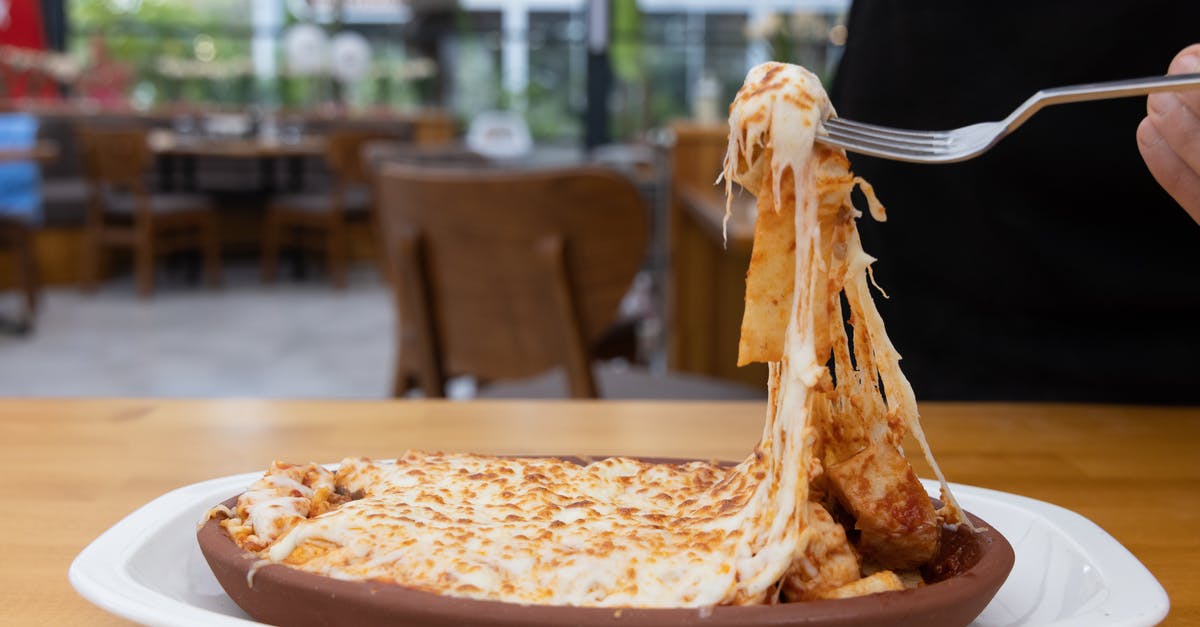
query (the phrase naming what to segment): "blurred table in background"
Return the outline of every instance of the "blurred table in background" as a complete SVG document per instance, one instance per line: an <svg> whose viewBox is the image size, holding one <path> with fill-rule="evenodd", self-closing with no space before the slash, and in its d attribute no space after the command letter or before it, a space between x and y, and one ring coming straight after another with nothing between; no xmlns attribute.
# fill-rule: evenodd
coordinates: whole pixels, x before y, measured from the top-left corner
<svg viewBox="0 0 1200 627"><path fill-rule="evenodd" d="M47 163L56 160L61 152L58 142L42 139L37 141L32 149L18 149L0 148L0 163L8 162L33 161L40 163Z"/></svg>
<svg viewBox="0 0 1200 627"><path fill-rule="evenodd" d="M717 377L762 386L767 378L766 366L758 363L739 368L736 364L741 322L744 309L745 276L751 255L755 214L754 197L744 191L735 195L729 220L725 224L726 208L725 188L715 184L722 169L728 133L728 125L679 122L672 126L674 142L671 152L671 198L668 206L670 273L668 304L668 365L670 369Z"/></svg>
<svg viewBox="0 0 1200 627"><path fill-rule="evenodd" d="M698 187L685 184L674 187L679 208L673 240L674 267L672 308L674 325L670 328L671 365L674 369L743 382L753 385L764 385L767 375L765 364L756 363L740 368L736 366L741 324L744 308L745 277L752 250L754 222L754 198L747 194L734 198L729 220L725 224L726 202L724 192L712 187Z"/></svg>
<svg viewBox="0 0 1200 627"><path fill-rule="evenodd" d="M166 175L173 186L194 185L197 191L217 194L223 211L222 234L226 250L237 254L257 248L259 236L258 210L273 191L303 186L305 190L322 191L329 179L323 162L322 137L333 128L393 128L407 141L428 147L451 142L459 135L457 118L441 108L426 108L398 111L281 110L269 113L255 108L236 108L177 103L145 111L98 107L96 103L78 100L26 101L0 98L0 110L24 111L39 118L39 159L52 154L58 157L42 163L42 222L33 234L42 283L53 285L76 284L81 278L87 193L75 134L79 125L150 128L166 133L156 168L159 176ZM231 116L250 118L243 137L212 143L202 138L206 118ZM16 285L20 271L8 256L0 256L0 290ZM277 121L278 142L257 140L264 114ZM363 259L372 239L364 232L352 239L352 257ZM26 154L0 154L0 159L26 159ZM179 142L178 135L190 136ZM196 162L193 170L188 161Z"/></svg>
<svg viewBox="0 0 1200 627"><path fill-rule="evenodd" d="M270 140L254 137L232 137L184 136L168 131L157 131L150 136L150 144L155 153L160 155L203 156L234 158L285 157L294 156L314 156L323 154L326 144L324 137L317 135L302 136L294 140Z"/></svg>
<svg viewBox="0 0 1200 627"><path fill-rule="evenodd" d="M319 157L325 154L327 143L324 137L319 135L306 135L290 140L268 139L256 137L223 137L182 135L171 131L160 129L151 133L149 140L151 148L158 157L158 168L162 186L168 190L176 188L176 169L181 170L182 179L180 187L188 192L196 189L196 159L204 157L215 158L257 160L260 173L260 190L267 193L275 192L276 164L279 159L286 160L288 171L287 187L290 192L303 188L304 160L308 157Z"/></svg>

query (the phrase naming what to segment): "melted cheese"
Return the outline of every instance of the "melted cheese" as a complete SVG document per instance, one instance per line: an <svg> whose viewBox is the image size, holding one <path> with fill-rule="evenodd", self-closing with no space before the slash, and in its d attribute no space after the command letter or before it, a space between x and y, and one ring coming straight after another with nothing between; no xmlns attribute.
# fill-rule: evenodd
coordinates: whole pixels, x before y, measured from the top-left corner
<svg viewBox="0 0 1200 627"><path fill-rule="evenodd" d="M541 603L607 606L649 606L710 605L737 600L739 556L749 551L742 515L752 488L743 476L709 464L655 465L614 457L584 466L556 459L512 459L471 455L410 452L393 463L382 464L363 459L344 459L337 474L337 484L362 496L327 514L297 525L264 553L269 560L286 563L298 551L305 556L303 569L343 579L383 579L426 590L470 597ZM339 547L325 552L303 548L313 542Z"/></svg>
<svg viewBox="0 0 1200 627"><path fill-rule="evenodd" d="M856 183L843 153L814 144L822 122L834 112L816 77L801 68L774 63L753 68L730 111L731 134L725 176L759 196L760 220L783 214L794 222L770 233L779 245L763 243L775 271L787 281L766 281L752 265L747 292L747 308L775 307L779 329L764 329L743 357L770 362L766 419L758 446L743 462L729 469L705 463L657 465L616 457L581 466L562 460L409 452L391 464L350 457L334 474L318 466L275 465L241 497L232 517L222 522L237 543L267 560L339 579L387 581L442 594L525 603L623 607L710 607L775 601L781 585L812 597L859 577L858 557L820 503L834 507L824 467L875 445L894 446L916 417L907 388L865 289L870 258L859 248L848 191ZM856 317L853 365L840 311L839 295L844 289ZM872 213L882 220L883 209L860 181L872 202ZM831 353L837 364L837 384L827 368ZM881 375L888 391L886 405L877 385Z"/></svg>
<svg viewBox="0 0 1200 627"><path fill-rule="evenodd" d="M941 483L945 521L970 525L952 494L924 436L912 388L899 367L900 356L890 341L867 286L873 259L863 251L854 220L860 215L851 202L850 193L857 184L867 198L873 218L884 221L887 213L869 184L851 173L844 151L815 143L824 120L836 115L816 76L799 66L769 62L751 69L730 110L730 139L723 172L729 198L735 182L757 195L761 214L791 214L794 219L794 240L774 243L773 258L778 261L780 244L795 250L786 318L775 310L785 306L770 290L784 270L764 268L766 277L757 281L754 259L747 280L747 319L744 323L738 363L779 360L780 379L773 374L768 386L782 398L781 414L792 415L802 410L828 417L837 425L823 427L823 462L835 463L871 446L900 448L903 438L911 432ZM786 319L786 328L749 323L755 312L764 319ZM841 302L843 294L850 308L853 342L847 337ZM756 229L755 254L759 254L760 241L771 245ZM769 304L752 299L766 292ZM832 359L836 376L825 367ZM772 337L783 330L783 339ZM747 336L758 341L748 345Z"/></svg>

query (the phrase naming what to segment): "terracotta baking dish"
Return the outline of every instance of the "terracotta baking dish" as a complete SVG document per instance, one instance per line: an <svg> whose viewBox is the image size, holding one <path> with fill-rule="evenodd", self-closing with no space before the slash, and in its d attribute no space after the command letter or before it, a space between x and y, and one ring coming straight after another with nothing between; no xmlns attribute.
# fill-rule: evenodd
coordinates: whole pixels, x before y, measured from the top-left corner
<svg viewBox="0 0 1200 627"><path fill-rule="evenodd" d="M719 607L708 609L624 609L526 605L443 596L382 582L343 581L273 564L257 569L250 587L247 576L257 557L238 548L214 519L206 522L198 532L199 546L219 582L235 603L255 619L269 624L307 626L363 626L372 625L455 626L464 625L526 627L557 625L595 626L646 625L656 626L699 625L710 627L765 625L842 626L888 625L894 627L966 626L979 615L1004 582L1014 563L1014 553L1007 540L983 521L971 515L973 523L984 531L978 534L961 533L944 539L946 548L925 573L938 581L917 589L846 599L782 604L771 606ZM232 508L236 498L224 502Z"/></svg>

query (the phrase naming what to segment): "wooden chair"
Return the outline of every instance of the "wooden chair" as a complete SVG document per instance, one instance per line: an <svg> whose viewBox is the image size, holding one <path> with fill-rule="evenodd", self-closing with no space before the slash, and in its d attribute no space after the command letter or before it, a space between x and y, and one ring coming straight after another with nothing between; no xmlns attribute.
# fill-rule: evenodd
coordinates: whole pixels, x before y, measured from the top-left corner
<svg viewBox="0 0 1200 627"><path fill-rule="evenodd" d="M402 396L415 378L427 397L442 397L448 376L470 373L483 381L533 376L556 366L565 366L572 397L597 397L589 350L615 320L620 302L645 257L648 234L645 203L634 186L618 173L598 168L516 172L498 170L438 169L402 164L384 164L378 179L378 218L387 259L392 268L398 317L394 395Z"/></svg>
<svg viewBox="0 0 1200 627"><path fill-rule="evenodd" d="M40 280L36 257L34 230L27 221L15 217L0 215L0 250L12 249L15 255L17 275L23 297L23 310L19 318L10 324L0 319L0 330L11 330L22 333L31 330L40 300Z"/></svg>
<svg viewBox="0 0 1200 627"><path fill-rule="evenodd" d="M186 249L198 249L202 253L205 278L213 287L221 283L220 243L217 216L209 199L201 194L152 193L146 177L153 160L145 129L81 128L78 133L88 191L84 284L86 290L93 291L99 277L101 255L106 247L132 248L139 295L148 297L153 294L155 260L160 255Z"/></svg>
<svg viewBox="0 0 1200 627"><path fill-rule="evenodd" d="M371 199L370 186L372 172L362 158L363 146L369 141L395 138L395 133L378 129L344 129L330 131L327 136L326 160L333 177L331 192L327 195L289 194L276 197L268 206L264 227L261 269L263 282L273 282L277 276L280 247L285 244L296 245L303 252L307 249L324 250L330 279L336 288L345 287L348 255L347 225L350 220L369 220Z"/></svg>

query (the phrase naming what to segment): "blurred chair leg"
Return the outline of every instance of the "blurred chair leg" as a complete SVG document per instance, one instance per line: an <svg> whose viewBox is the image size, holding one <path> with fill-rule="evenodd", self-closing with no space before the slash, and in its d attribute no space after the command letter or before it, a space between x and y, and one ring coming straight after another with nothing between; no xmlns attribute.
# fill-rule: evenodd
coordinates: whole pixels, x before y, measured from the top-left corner
<svg viewBox="0 0 1200 627"><path fill-rule="evenodd" d="M154 238L146 229L142 229L136 236L135 251L135 269L137 280L138 295L144 298L152 297L154 290L154 279L155 265L154 248Z"/></svg>
<svg viewBox="0 0 1200 627"><path fill-rule="evenodd" d="M574 298L575 290L571 284L570 275L566 267L565 242L560 234L552 234L538 241L535 250L546 265L550 290L556 304L555 318L558 322L564 363L567 372L570 395L574 398L598 398L597 388L579 317L578 306Z"/></svg>
<svg viewBox="0 0 1200 627"><path fill-rule="evenodd" d="M419 386L419 377L410 366L416 365L405 358L417 354L418 349L417 342L403 322L400 311L399 295L394 291L396 308L394 325L396 336L392 390L392 398L404 398L411 389Z"/></svg>
<svg viewBox="0 0 1200 627"><path fill-rule="evenodd" d="M215 216L209 216L202 226L203 250L206 282L212 287L219 287L223 281L222 272L220 242L219 229Z"/></svg>
<svg viewBox="0 0 1200 627"><path fill-rule="evenodd" d="M434 327L435 314L430 295L420 235L414 232L406 232L399 235L396 265L393 276L399 281L393 286L397 315L396 373L397 381L408 374L401 360L406 353L414 357L415 375L426 398L445 398L445 377ZM412 326L410 331L402 322L406 315ZM411 345L412 350L406 350Z"/></svg>
<svg viewBox="0 0 1200 627"><path fill-rule="evenodd" d="M21 315L16 321L0 320L0 328L6 333L23 334L31 329L38 303L39 283L36 262L34 236L33 230L22 220L0 216L0 245L13 248L18 283L23 295L24 305Z"/></svg>
<svg viewBox="0 0 1200 627"><path fill-rule="evenodd" d="M40 280L36 256L36 247L34 231L26 225L20 225L18 233L18 249L19 263L25 299L25 313L24 317L26 325L32 325L38 308L40 297Z"/></svg>
<svg viewBox="0 0 1200 627"><path fill-rule="evenodd" d="M412 386L412 379L404 366L402 357L397 356L395 361L391 394L393 398L401 398L405 397L408 391Z"/></svg>
<svg viewBox="0 0 1200 627"><path fill-rule="evenodd" d="M261 260L261 280L267 283L274 282L277 275L281 228L278 218L274 212L268 211L264 223L264 227Z"/></svg>
<svg viewBox="0 0 1200 627"><path fill-rule="evenodd" d="M331 280L336 289L345 289L347 282L347 246L345 228L338 226L333 226L328 230L326 247L327 265Z"/></svg>
<svg viewBox="0 0 1200 627"><path fill-rule="evenodd" d="M370 235L371 246L378 272L385 282L390 283L393 281L391 274L392 270L391 265L386 257L386 249L377 211L373 209L369 214L367 223Z"/></svg>
<svg viewBox="0 0 1200 627"><path fill-rule="evenodd" d="M82 258L81 287L84 292L90 294L95 292L99 277L100 251L99 235L89 228L85 234L85 240Z"/></svg>

